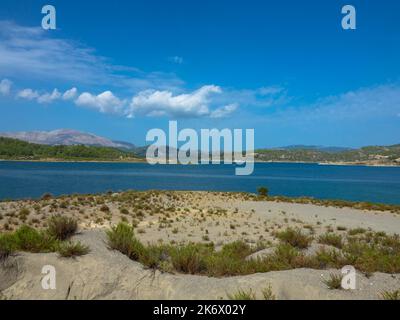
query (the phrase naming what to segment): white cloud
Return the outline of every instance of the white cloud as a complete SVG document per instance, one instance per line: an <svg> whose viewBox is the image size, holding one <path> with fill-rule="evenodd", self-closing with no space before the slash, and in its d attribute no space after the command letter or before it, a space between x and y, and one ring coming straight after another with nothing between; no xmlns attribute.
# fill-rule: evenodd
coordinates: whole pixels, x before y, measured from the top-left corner
<svg viewBox="0 0 400 320"><path fill-rule="evenodd" d="M46 93L38 97L37 100L40 103L49 103L53 102L53 101L61 98L61 93L56 89L54 89L52 93Z"/></svg>
<svg viewBox="0 0 400 320"><path fill-rule="evenodd" d="M35 91L29 88L28 89L24 89L18 92L17 94L17 98L21 98L29 100L37 99L39 97L39 93L35 90Z"/></svg>
<svg viewBox="0 0 400 320"><path fill-rule="evenodd" d="M62 97L63 100L72 100L77 96L77 92L78 92L77 88L74 87L69 90L65 91Z"/></svg>
<svg viewBox="0 0 400 320"><path fill-rule="evenodd" d="M279 86L271 86L269 87L262 87L256 90L259 95L265 96L270 95L275 95L283 92L284 90L285 89Z"/></svg>
<svg viewBox="0 0 400 320"><path fill-rule="evenodd" d="M366 119L391 118L395 117L400 111L400 84L386 84L377 86L363 88L334 96L322 98L314 103L302 106L284 108L275 112L265 119L266 121L291 122L305 122L310 121L316 123L322 121L327 121L331 122L344 120L359 121Z"/></svg>
<svg viewBox="0 0 400 320"><path fill-rule="evenodd" d="M106 91L98 95L94 95L90 93L86 92L82 93L74 102L79 106L94 108L103 113L110 113L123 114L124 110L123 109L126 103L118 98L110 91Z"/></svg>
<svg viewBox="0 0 400 320"><path fill-rule="evenodd" d="M228 89L224 90L223 94L219 96L216 100L216 102L222 105L227 104L231 104L233 100L233 102L239 104L243 107L250 107L267 108L272 107L281 106L290 102L291 98L287 96L287 90L279 86L273 86L269 87L263 87L252 89Z"/></svg>
<svg viewBox="0 0 400 320"><path fill-rule="evenodd" d="M222 92L220 87L213 85L207 85L191 93L176 95L169 91L157 91L149 90L140 92L139 94L133 97L127 115L131 117L135 114L138 114L150 116L158 116L162 115L177 116L205 116L210 114L210 101L209 96L212 94L217 94Z"/></svg>
<svg viewBox="0 0 400 320"><path fill-rule="evenodd" d="M229 105L228 105L218 108L211 112L210 117L213 118L224 118L228 116L238 109L238 105L236 104L231 104Z"/></svg>
<svg viewBox="0 0 400 320"><path fill-rule="evenodd" d="M238 108L238 103L231 103L225 104L215 103L214 98L223 92L219 86L211 85L206 85L192 92L174 95L172 91L166 91L146 90L140 92L132 98L130 102L126 99L120 99L109 90L103 92L97 95L88 92L84 92L78 96L78 89L74 87L62 93L56 89L51 92L42 92L29 88L21 90L15 95L18 98L29 100L33 100L41 104L49 104L57 100L72 101L78 106L93 108L99 112L115 114L132 118L136 115L156 117L164 116L181 117L203 117L220 118L228 116ZM222 107L218 107L218 105L223 105Z"/></svg>
<svg viewBox="0 0 400 320"><path fill-rule="evenodd" d="M8 95L10 93L11 89L12 83L11 81L7 79L3 79L0 83L0 94L3 95Z"/></svg>
<svg viewBox="0 0 400 320"><path fill-rule="evenodd" d="M97 54L95 50L74 41L49 36L50 33L43 30L40 26L34 27L22 26L10 21L0 20L0 73L6 77L10 77L24 79L57 80L94 85L100 84L109 86L140 90L151 88L162 90L178 89L184 82L173 74L160 72L145 72L133 67L114 65L108 59Z"/></svg>

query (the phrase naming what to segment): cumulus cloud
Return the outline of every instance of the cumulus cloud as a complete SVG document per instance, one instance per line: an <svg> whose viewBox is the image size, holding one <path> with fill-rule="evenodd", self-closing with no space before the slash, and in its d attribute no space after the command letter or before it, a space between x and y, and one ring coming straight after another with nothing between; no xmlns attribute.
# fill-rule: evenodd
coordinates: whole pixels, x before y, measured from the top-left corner
<svg viewBox="0 0 400 320"><path fill-rule="evenodd" d="M236 104L231 104L218 108L211 112L210 117L213 118L223 118L227 117L233 113L238 107L238 105Z"/></svg>
<svg viewBox="0 0 400 320"><path fill-rule="evenodd" d="M205 116L210 114L210 95L221 93L222 91L220 87L213 85L207 85L191 93L175 95L169 91L158 91L148 90L140 92L140 93L132 98L127 116L133 116L134 114L138 114L150 116L160 116L164 115L169 116Z"/></svg>
<svg viewBox="0 0 400 320"><path fill-rule="evenodd" d="M39 93L35 90L28 88L29 89L24 89L18 92L17 94L17 98L20 98L30 100L37 99L39 97Z"/></svg>
<svg viewBox="0 0 400 320"><path fill-rule="evenodd" d="M76 97L78 92L77 88L74 87L69 90L65 91L62 97L63 100L72 100Z"/></svg>
<svg viewBox="0 0 400 320"><path fill-rule="evenodd" d="M37 100L39 103L43 103L45 104L53 102L53 101L58 99L61 97L61 93L56 89L54 89L52 93L46 93L42 95L40 95L37 99Z"/></svg>
<svg viewBox="0 0 400 320"><path fill-rule="evenodd" d="M11 81L7 79L3 79L0 83L0 94L3 95L9 95L11 90L12 83Z"/></svg>
<svg viewBox="0 0 400 320"><path fill-rule="evenodd" d="M129 100L119 98L110 90L105 91L97 95L89 92L84 92L78 95L78 89L74 87L68 90L63 93L56 89L51 92L43 92L29 88L21 90L16 94L17 98L36 101L41 104L50 104L57 100L68 101L72 101L78 106L91 108L103 113L115 114L132 118L136 115L156 117L166 116L177 117L203 117L220 118L227 117L238 108L238 104L234 103L223 104L215 103L214 97L222 93L222 89L218 86L214 85L206 85L192 92L187 93L175 94L171 91L166 91L149 90L141 91Z"/></svg>
<svg viewBox="0 0 400 320"><path fill-rule="evenodd" d="M94 95L90 93L86 92L82 93L74 102L79 106L94 108L103 113L110 113L123 114L124 110L123 109L125 105L125 101L121 100L117 97L110 91L106 91L98 95Z"/></svg>

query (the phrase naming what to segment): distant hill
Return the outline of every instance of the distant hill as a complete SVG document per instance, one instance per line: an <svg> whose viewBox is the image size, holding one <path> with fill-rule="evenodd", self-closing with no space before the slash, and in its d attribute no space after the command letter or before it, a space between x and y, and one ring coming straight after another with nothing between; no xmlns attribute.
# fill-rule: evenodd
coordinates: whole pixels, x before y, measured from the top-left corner
<svg viewBox="0 0 400 320"><path fill-rule="evenodd" d="M302 148L301 146L294 147L290 147L286 149L260 149L255 151L255 157L256 161L270 161L293 162L307 162L330 163L366 164L375 165L400 165L400 144L396 145L388 146L370 146L357 149L340 150L327 148L315 147L306 147Z"/></svg>
<svg viewBox="0 0 400 320"><path fill-rule="evenodd" d="M120 150L116 148L95 146L75 145L55 145L55 146L40 144L36 144L11 138L0 137L0 159L7 160L73 160L82 161L86 160L91 161L134 161L139 159L133 152Z"/></svg>
<svg viewBox="0 0 400 320"><path fill-rule="evenodd" d="M274 148L272 149L283 150L313 150L325 152L339 152L353 150L353 148L344 147L328 146L329 147L323 146L317 146L299 145L293 145L289 146L281 147Z"/></svg>
<svg viewBox="0 0 400 320"><path fill-rule="evenodd" d="M117 148L133 150L136 146L127 142L119 141L115 141L89 133L68 129L60 129L52 131L10 132L6 132L0 133L0 137L5 137L12 138L32 143L48 145L66 145L70 146L74 145L97 146Z"/></svg>

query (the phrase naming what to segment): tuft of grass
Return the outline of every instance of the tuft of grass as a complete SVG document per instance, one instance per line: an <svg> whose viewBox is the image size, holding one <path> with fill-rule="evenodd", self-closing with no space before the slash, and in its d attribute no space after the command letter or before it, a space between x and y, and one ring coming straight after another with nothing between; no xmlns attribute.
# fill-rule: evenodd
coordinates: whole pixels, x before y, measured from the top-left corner
<svg viewBox="0 0 400 320"><path fill-rule="evenodd" d="M256 300L256 296L254 292L250 289L247 291L240 289L235 293L233 294L228 294L228 299L233 300Z"/></svg>
<svg viewBox="0 0 400 320"><path fill-rule="evenodd" d="M107 232L108 244L111 249L117 250L126 255L131 259L137 261L144 254L145 248L143 244L139 240L135 238L134 231L133 227L126 223L122 222L116 226L112 227L112 229Z"/></svg>
<svg viewBox="0 0 400 320"><path fill-rule="evenodd" d="M126 215L130 214L129 213L129 210L126 208L120 208L120 213Z"/></svg>
<svg viewBox="0 0 400 320"><path fill-rule="evenodd" d="M56 239L46 232L39 231L27 225L23 225L12 235L15 246L18 250L36 253L41 252L53 252L57 246L57 242Z"/></svg>
<svg viewBox="0 0 400 320"><path fill-rule="evenodd" d="M268 192L269 192L268 188L264 187L259 187L257 190L257 191L259 195L259 196L263 197L267 197L268 196Z"/></svg>
<svg viewBox="0 0 400 320"><path fill-rule="evenodd" d="M342 289L341 283L342 281L342 276L340 275L335 274L331 273L329 277L329 279L325 279L324 278L323 283L327 285L329 289Z"/></svg>
<svg viewBox="0 0 400 320"><path fill-rule="evenodd" d="M302 233L300 229L287 228L286 230L281 232L277 233L277 238L286 243L296 248L303 249L308 248L313 238Z"/></svg>
<svg viewBox="0 0 400 320"><path fill-rule="evenodd" d="M273 293L271 285L267 285L269 286L267 287L262 290L262 293L264 300L276 300L276 297Z"/></svg>
<svg viewBox="0 0 400 320"><path fill-rule="evenodd" d="M23 225L13 233L9 233L0 235L0 260L6 258L10 255L15 251L23 251L35 253L44 252L54 252L58 244L57 240L50 235L46 232L37 230L27 225Z"/></svg>
<svg viewBox="0 0 400 320"><path fill-rule="evenodd" d="M61 257L68 257L66 258L81 256L88 254L90 251L89 247L84 245L79 242L69 242L60 244L58 251L58 252Z"/></svg>
<svg viewBox="0 0 400 320"><path fill-rule="evenodd" d="M46 193L41 196L41 200L49 200L53 198L53 195L50 193Z"/></svg>
<svg viewBox="0 0 400 320"><path fill-rule="evenodd" d="M210 250L207 246L198 244L189 244L183 246L171 247L169 252L171 259L172 264L176 271L191 274L200 274L206 272L207 268L205 257L205 252Z"/></svg>
<svg viewBox="0 0 400 320"><path fill-rule="evenodd" d="M7 259L15 250L15 243L13 240L12 236L11 236L8 234L3 234L5 235L0 234L0 261Z"/></svg>
<svg viewBox="0 0 400 320"><path fill-rule="evenodd" d="M66 217L60 215L56 215L56 216L51 217L48 222L48 233L52 236L58 240L64 241L76 233L78 228L78 225L76 220L72 218Z"/></svg>
<svg viewBox="0 0 400 320"><path fill-rule="evenodd" d="M365 233L367 230L363 228L354 228L356 229L352 229L348 231L348 235L351 236L352 236Z"/></svg>
<svg viewBox="0 0 400 320"><path fill-rule="evenodd" d="M325 233L319 237L319 243L328 245L333 246L340 249L343 247L343 240L341 235L337 235L332 233Z"/></svg>
<svg viewBox="0 0 400 320"><path fill-rule="evenodd" d="M394 291L383 291L381 294L382 299L387 300L400 300L400 290L396 290Z"/></svg>

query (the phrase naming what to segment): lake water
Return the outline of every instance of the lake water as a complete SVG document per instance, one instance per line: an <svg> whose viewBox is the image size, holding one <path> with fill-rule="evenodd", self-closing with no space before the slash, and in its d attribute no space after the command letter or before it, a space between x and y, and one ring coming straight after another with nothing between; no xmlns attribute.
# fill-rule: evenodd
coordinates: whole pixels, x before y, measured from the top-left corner
<svg viewBox="0 0 400 320"><path fill-rule="evenodd" d="M98 193L108 191L119 191L131 189L142 190L154 189L175 190L245 191L254 193L260 185L268 187L271 195L302 196L309 196L322 199L338 199L358 201L365 201L400 204L400 167L331 166L311 164L256 163L254 173L250 176L235 176L234 166L228 165L199 165L195 166L167 165L152 166L144 163L50 163L15 162L0 161L0 199L37 198L47 192L56 195L78 193Z"/></svg>

